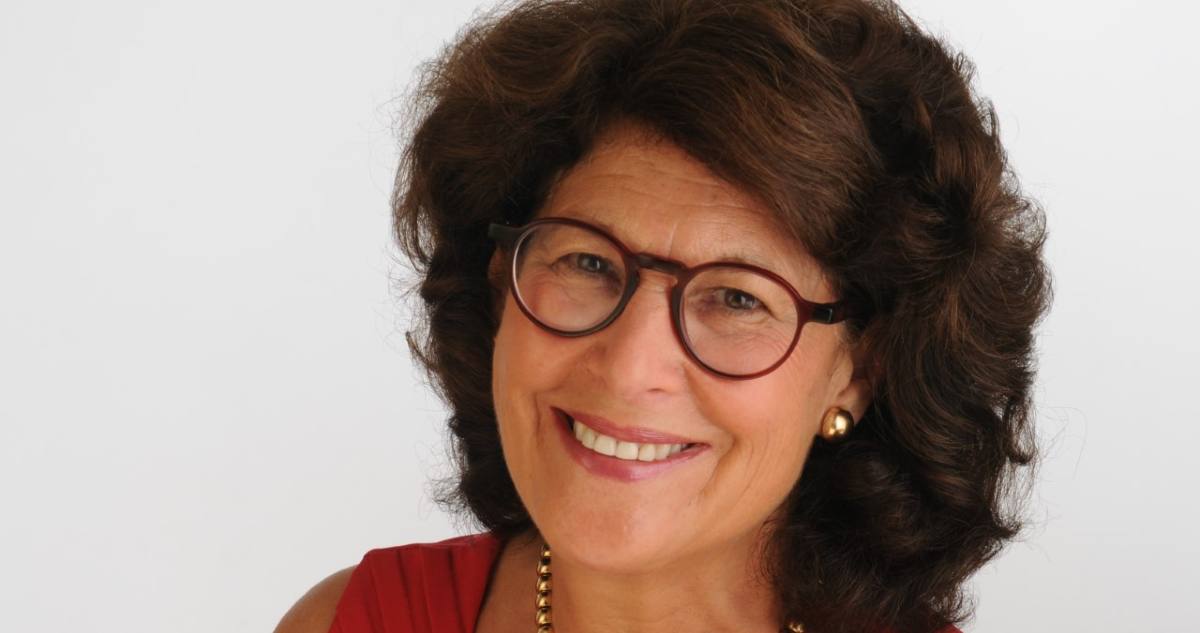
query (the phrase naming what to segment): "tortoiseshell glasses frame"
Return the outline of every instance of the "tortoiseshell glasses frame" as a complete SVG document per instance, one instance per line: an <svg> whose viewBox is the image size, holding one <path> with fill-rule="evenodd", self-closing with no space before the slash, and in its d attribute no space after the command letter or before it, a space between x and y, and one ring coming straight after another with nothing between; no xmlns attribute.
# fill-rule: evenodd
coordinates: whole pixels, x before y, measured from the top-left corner
<svg viewBox="0 0 1200 633"><path fill-rule="evenodd" d="M811 321L823 324L835 324L847 318L848 312L843 303L819 303L810 301L801 296L787 280L772 271L742 262L712 261L689 267L681 262L633 251L604 229L574 218L546 217L515 227L494 223L488 225L488 236L508 253L508 276L518 308L535 324L546 331L565 337L581 337L603 330L620 316L639 286L641 269L649 269L672 276L676 279L669 296L672 327L676 337L689 357L707 371L724 378L743 380L764 376L783 364L795 348L804 324ZM697 353L688 337L682 306L686 287L697 275L716 267L733 268L763 276L785 290L790 295L796 311L796 327L786 350L766 368L752 372L734 373L713 367ZM582 329L561 329L544 322L525 304L518 282L518 255L525 240L538 229L550 225L562 225L590 231L613 246L621 255L626 273L619 300L607 316L593 325Z"/></svg>

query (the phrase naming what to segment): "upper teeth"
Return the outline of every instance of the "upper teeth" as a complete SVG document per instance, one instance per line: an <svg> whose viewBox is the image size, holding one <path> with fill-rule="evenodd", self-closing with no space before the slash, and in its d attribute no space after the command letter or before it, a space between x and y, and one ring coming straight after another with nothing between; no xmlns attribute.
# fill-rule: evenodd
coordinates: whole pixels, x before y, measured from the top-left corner
<svg viewBox="0 0 1200 633"><path fill-rule="evenodd" d="M626 460L651 461L661 460L681 451L685 444L658 444L626 442L599 433L575 419L574 424L574 433L576 438L587 448L604 455Z"/></svg>

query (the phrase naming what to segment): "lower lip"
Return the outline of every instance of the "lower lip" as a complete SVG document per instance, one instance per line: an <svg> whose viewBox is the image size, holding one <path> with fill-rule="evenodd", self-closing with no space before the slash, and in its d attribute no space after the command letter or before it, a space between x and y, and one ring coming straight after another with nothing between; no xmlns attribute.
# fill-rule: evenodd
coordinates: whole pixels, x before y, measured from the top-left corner
<svg viewBox="0 0 1200 633"><path fill-rule="evenodd" d="M637 481L660 475L688 461L707 450L707 445L695 445L660 461L648 462L621 459L600 454L582 445L575 437L566 417L562 412L554 410L553 414L558 432L564 443L567 453L586 470L596 475L621 481Z"/></svg>

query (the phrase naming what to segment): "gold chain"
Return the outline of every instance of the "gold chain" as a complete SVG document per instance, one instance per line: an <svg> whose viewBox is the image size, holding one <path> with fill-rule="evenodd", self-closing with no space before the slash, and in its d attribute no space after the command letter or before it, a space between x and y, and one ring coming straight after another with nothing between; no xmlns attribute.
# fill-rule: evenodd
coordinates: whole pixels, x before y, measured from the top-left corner
<svg viewBox="0 0 1200 633"><path fill-rule="evenodd" d="M537 586L536 621L537 633L553 633L551 620L550 593L551 589L551 574L550 570L551 552L548 544L543 544L537 568Z"/></svg>
<svg viewBox="0 0 1200 633"><path fill-rule="evenodd" d="M551 551L549 545L544 543L542 548L537 567L537 576L536 591L537 595L535 620L537 633L553 633L550 602L551 584ZM793 622L788 624L785 630L794 633L805 633L802 624Z"/></svg>

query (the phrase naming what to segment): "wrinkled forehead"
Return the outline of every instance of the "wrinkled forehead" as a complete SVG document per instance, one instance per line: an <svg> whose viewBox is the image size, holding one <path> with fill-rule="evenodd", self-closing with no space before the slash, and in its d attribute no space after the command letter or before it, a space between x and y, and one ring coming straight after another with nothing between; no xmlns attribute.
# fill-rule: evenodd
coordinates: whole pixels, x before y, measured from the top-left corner
<svg viewBox="0 0 1200 633"><path fill-rule="evenodd" d="M606 137L583 160L556 177L536 217L566 217L579 219L604 229L635 252L645 252L692 266L711 261L726 261L752 264L778 273L810 300L826 301L833 300L819 265L794 238L785 223L756 197L715 175L706 166L668 142L626 130Z"/></svg>

